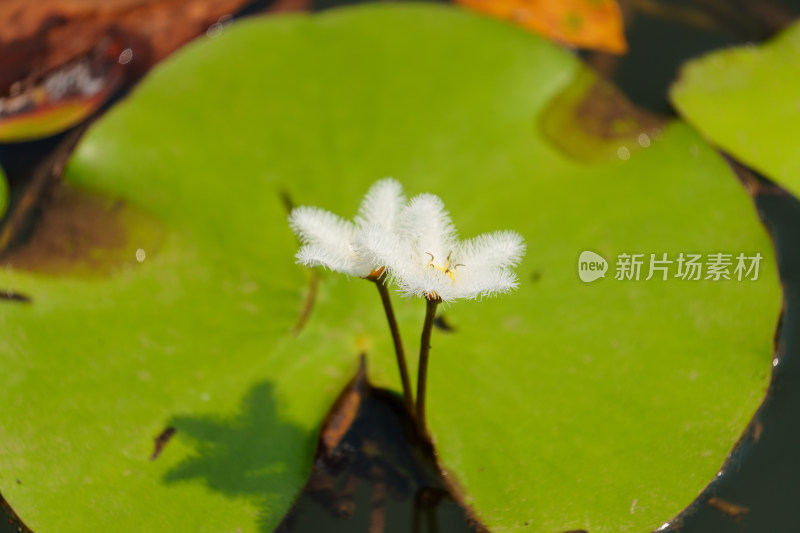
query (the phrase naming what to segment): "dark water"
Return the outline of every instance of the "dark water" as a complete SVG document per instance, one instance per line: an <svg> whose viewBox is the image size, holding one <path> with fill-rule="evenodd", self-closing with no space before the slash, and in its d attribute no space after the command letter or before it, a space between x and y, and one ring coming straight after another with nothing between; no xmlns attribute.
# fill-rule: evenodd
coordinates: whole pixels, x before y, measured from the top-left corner
<svg viewBox="0 0 800 533"><path fill-rule="evenodd" d="M337 445L328 451L324 445L318 450L311 475L299 498L274 533L314 533L322 531L360 531L374 533L410 532L417 533L467 533L485 531L456 500L439 470L429 444L419 437L414 423L407 414L402 399L394 393L370 386L362 370L344 394L356 389L360 401L356 416Z"/></svg>
<svg viewBox="0 0 800 533"><path fill-rule="evenodd" d="M668 86L677 78L681 65L688 59L697 57L711 50L765 40L781 27L792 21L800 11L800 1L794 0L779 1L765 0L674 0L643 2L621 0L622 6L627 6L625 31L630 51L621 58L594 52L581 52L581 57L608 79L612 80L634 103L657 113L671 114L672 110L667 97ZM643 4L654 6L648 9L631 7Z"/></svg>
<svg viewBox="0 0 800 533"><path fill-rule="evenodd" d="M766 399L717 477L685 511L662 530L685 533L765 533L800 532L800 515L796 509L800 493L800 263L800 202L764 177L737 166L745 180L757 184L754 202L775 243L784 295L784 312L776 336L775 366ZM419 439L395 394L370 387L366 381L360 382L360 404L354 419L333 449L318 452L310 478L297 501L278 528L276 533L305 532L463 533L482 530L469 511L461 507L446 480L440 474L429 446ZM665 94L681 63L714 48L765 39L800 10L800 3L735 0L719 3L711 0L675 1L655 3L682 9L650 14L635 13L626 29L631 52L621 60L595 53L581 53L584 59L619 85L634 102L657 112L672 113ZM69 132L54 138L16 145L0 145L0 160L12 187L12 200L22 194L29 179L69 142ZM0 533L28 531L0 499ZM686 8L705 14L715 23L707 28L687 22ZM314 8L321 9L359 2L334 0L317 0ZM26 305L20 302L0 301L0 305Z"/></svg>

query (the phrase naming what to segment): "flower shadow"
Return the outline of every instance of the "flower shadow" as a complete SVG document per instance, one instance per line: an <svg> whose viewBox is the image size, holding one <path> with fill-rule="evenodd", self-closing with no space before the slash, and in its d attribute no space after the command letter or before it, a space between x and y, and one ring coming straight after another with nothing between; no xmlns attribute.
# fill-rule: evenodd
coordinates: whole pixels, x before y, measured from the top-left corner
<svg viewBox="0 0 800 533"><path fill-rule="evenodd" d="M373 387L367 379L363 360L359 371L337 400L322 425L319 436L281 420L277 415L272 384L264 382L254 386L243 399L238 414L229 418L207 415L174 417L171 422L178 435L192 442L195 452L165 473L164 482L171 483L200 480L213 490L232 498L246 498L257 503L260 515L256 530L266 533L348 533L355 531L393 533L486 532L469 510L462 506L452 488L442 476L430 443L422 440L401 399L396 393ZM311 471L305 480L297 480L297 472Z"/></svg>
<svg viewBox="0 0 800 533"><path fill-rule="evenodd" d="M263 382L254 386L242 400L239 412L233 419L210 415L180 415L173 418L170 423L182 438L187 438L194 443L195 452L168 471L163 478L167 484L200 479L211 489L230 497L245 497L258 501L261 512L259 531L272 531L278 519L290 506L296 495L293 490L303 483L297 479L297 473L309 469L315 444L314 434L281 420L277 414L273 386L270 382Z"/></svg>

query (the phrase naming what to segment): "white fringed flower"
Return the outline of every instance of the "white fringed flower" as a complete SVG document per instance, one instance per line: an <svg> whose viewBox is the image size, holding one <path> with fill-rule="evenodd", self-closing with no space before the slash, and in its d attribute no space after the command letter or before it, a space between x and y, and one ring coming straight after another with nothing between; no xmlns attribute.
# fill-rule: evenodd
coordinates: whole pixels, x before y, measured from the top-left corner
<svg viewBox="0 0 800 533"><path fill-rule="evenodd" d="M452 301L459 298L472 299L509 292L519 285L514 269L525 253L524 239L518 233L511 231L489 233L464 241L459 241L454 227L441 199L431 194L423 194L413 198L400 213L396 231L387 231L376 225L364 226L357 241L361 255L371 257L371 264L385 266L400 289L408 296L424 297L430 300Z"/></svg>
<svg viewBox="0 0 800 533"><path fill-rule="evenodd" d="M372 256L363 255L356 247L355 242L366 227L390 234L395 231L399 214L405 202L402 186L394 179L386 178L376 182L368 191L360 206L353 223L323 209L304 206L293 209L289 216L289 225L301 241L302 245L296 255L297 262L309 267L320 266L349 275L360 277L375 275L382 265L375 263Z"/></svg>

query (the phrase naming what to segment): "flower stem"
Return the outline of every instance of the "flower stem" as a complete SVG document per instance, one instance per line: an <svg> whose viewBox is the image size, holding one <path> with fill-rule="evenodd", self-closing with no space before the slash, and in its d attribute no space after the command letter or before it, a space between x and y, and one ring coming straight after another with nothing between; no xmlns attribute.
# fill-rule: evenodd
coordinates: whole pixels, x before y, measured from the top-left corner
<svg viewBox="0 0 800 533"><path fill-rule="evenodd" d="M395 315L391 303L388 288L382 279L374 279L376 285L382 301L394 344L398 366L401 378L405 403L409 413L413 413L414 405L411 385L403 345Z"/></svg>
<svg viewBox="0 0 800 533"><path fill-rule="evenodd" d="M426 438L429 438L426 421L425 410L426 393L427 371L430 346L430 340L437 307L441 300L438 298L427 298L426 313L421 337L418 376L416 414L417 412L417 421L420 433Z"/></svg>

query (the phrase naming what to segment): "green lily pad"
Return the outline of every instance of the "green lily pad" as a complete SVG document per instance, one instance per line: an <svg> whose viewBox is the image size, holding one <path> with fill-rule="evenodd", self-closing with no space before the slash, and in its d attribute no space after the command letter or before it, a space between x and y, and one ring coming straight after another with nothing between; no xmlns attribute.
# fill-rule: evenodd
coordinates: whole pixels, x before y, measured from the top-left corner
<svg viewBox="0 0 800 533"><path fill-rule="evenodd" d="M749 46L726 49L689 62L682 68L679 79L671 89L671 99L678 110L686 119L713 142L745 163L767 175L796 195L800 195L800 164L795 139L800 123L800 22L789 27L770 41L759 46Z"/></svg>
<svg viewBox="0 0 800 533"><path fill-rule="evenodd" d="M402 180L410 194L428 191L442 196L464 236L505 228L521 231L529 243L518 293L499 299L456 304L443 310L456 332L434 332L430 374L429 421L443 465L485 524L495 532L587 529L593 533L650 531L682 510L712 478L762 398L769 376L772 336L780 303L774 256L749 199L720 157L687 126L674 122L649 146L624 161L594 165L568 159L539 132L540 114L584 69L572 55L526 32L452 7L389 4L242 22L219 37L196 42L156 69L134 93L94 127L67 168L70 186L123 201L158 229L129 239L134 254L93 275L82 268L41 274L18 268L0 270L0 282L33 296L31 306L2 306L0 347L0 491L34 531L269 531L278 523L309 473L318 424L366 350L373 382L400 389L392 346L372 284L324 273L305 328L291 335L309 288L309 272L294 264L295 243L280 195L350 215L371 182L389 174ZM622 253L762 253L758 281L613 280L613 258ZM397 298L396 307L409 352L415 350L425 305ZM577 259L588 248L612 261L607 278L585 285L577 275ZM152 462L153 439L169 426L177 431ZM139 224L125 220L127 237Z"/></svg>

